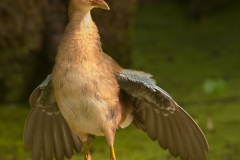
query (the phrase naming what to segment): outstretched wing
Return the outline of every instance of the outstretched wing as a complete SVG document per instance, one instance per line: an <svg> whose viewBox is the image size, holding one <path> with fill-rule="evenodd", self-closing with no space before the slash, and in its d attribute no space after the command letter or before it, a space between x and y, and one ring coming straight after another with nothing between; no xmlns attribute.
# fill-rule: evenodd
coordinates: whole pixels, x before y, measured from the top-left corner
<svg viewBox="0 0 240 160"><path fill-rule="evenodd" d="M70 159L74 153L73 148L77 153L81 152L82 146L80 141L76 135L72 132L62 115L57 105L53 91L50 74L33 92L30 97L29 101L32 108L29 114L25 125L24 132L24 144L26 149L32 148L32 159L37 160L41 159L42 153L45 160L52 160L54 156L59 160L63 160L65 156Z"/></svg>
<svg viewBox="0 0 240 160"><path fill-rule="evenodd" d="M151 79L151 75L146 73L132 70L122 70L121 73L116 75L121 91L128 95L131 102L134 108L133 114L134 116L134 124L139 128L145 132L147 132L148 136L153 140L158 140L159 145L164 149L168 149L171 154L175 157L179 157L183 160L206 160L207 158L206 152L208 151L208 144L206 139L201 130L191 117L176 103L168 93L159 87L155 85L155 81Z"/></svg>

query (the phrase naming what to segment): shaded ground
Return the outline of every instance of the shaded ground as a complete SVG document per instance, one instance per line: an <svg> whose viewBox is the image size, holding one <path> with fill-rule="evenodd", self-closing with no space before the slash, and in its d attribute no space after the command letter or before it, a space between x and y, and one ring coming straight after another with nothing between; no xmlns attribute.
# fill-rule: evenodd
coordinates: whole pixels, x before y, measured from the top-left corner
<svg viewBox="0 0 240 160"><path fill-rule="evenodd" d="M240 23L239 18L240 14L239 5L233 6L227 10L216 14L200 22L193 22L187 19L185 9L174 5L164 5L160 6L146 6L139 9L136 20L135 39L134 64L133 68L152 73L160 86L171 94L178 103L184 107L197 122L203 130L209 142L210 147L209 160L240 160L240 103L239 99L240 95L240 57L238 52L240 51L240 31L239 33ZM23 149L22 132L25 120L30 109L22 106L13 105L11 106L0 106L0 160L25 160L30 158L30 152ZM156 142L152 142L146 135L132 125L128 128L118 130L115 145L118 160L154 160L158 159L165 160L172 160L168 152L161 149ZM202 92L202 84L205 78L218 77L224 78L227 83L228 89L223 95L216 100L212 107L215 130L211 133L206 131L205 118L205 107L208 97ZM101 160L105 160L109 158L109 149L105 140L102 136L91 142L91 148L93 159ZM72 160L83 159L83 155L77 155Z"/></svg>

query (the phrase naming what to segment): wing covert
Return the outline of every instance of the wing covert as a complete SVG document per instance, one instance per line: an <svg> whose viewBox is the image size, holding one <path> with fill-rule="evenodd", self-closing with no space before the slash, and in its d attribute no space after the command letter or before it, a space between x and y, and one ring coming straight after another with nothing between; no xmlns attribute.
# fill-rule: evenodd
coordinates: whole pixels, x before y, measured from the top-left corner
<svg viewBox="0 0 240 160"><path fill-rule="evenodd" d="M156 112L160 112L167 115L173 113L176 109L177 111L178 107L176 103L168 93L159 87L155 85L155 80L151 79L152 74L145 73L140 71L128 70L122 70L121 74L116 75L120 89L133 96L133 97L137 97L138 99L142 100L147 104L153 107L153 108Z"/></svg>

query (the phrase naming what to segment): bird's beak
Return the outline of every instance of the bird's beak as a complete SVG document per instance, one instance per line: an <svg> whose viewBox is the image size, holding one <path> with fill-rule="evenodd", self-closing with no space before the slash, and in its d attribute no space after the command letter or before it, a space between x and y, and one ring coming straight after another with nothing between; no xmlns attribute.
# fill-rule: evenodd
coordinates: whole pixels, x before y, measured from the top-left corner
<svg viewBox="0 0 240 160"><path fill-rule="evenodd" d="M92 2L91 6L103 9L107 10L111 10L110 9L107 3L103 0L92 0Z"/></svg>

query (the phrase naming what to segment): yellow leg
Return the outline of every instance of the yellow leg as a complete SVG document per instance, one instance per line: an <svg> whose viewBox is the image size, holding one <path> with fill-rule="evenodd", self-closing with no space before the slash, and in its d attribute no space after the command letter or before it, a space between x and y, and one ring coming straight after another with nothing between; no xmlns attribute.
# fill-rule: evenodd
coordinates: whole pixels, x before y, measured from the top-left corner
<svg viewBox="0 0 240 160"><path fill-rule="evenodd" d="M110 153L111 151L110 156L110 160L116 160L115 151L113 146L110 146Z"/></svg>
<svg viewBox="0 0 240 160"><path fill-rule="evenodd" d="M84 160L92 160L90 153L89 148L87 141L83 142L82 143L84 151Z"/></svg>

